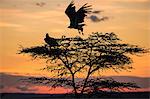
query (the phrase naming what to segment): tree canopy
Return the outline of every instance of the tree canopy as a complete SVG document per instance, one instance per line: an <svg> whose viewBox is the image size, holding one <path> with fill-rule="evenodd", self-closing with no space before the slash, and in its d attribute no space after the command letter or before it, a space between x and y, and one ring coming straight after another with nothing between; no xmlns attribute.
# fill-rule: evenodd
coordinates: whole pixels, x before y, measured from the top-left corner
<svg viewBox="0 0 150 99"><path fill-rule="evenodd" d="M111 79L106 79L99 77L93 78L92 75L97 72L99 72L103 70L111 69L117 72L121 71L122 70L128 70L133 68L130 64L133 62L131 58L130 59L130 55L142 55L149 52L149 49L147 49L140 47L136 45L127 44L121 41L117 36L115 33L103 33L95 32L97 33L93 33L87 38L82 38L78 36L76 37L68 38L64 36L61 37L63 38L58 39L54 38L58 44L54 46L51 44L46 43L40 46L35 46L28 48L23 48L23 47L19 50L19 54L27 54L31 55L34 59L40 58L41 59L46 59L46 61L48 65L47 66L42 69L46 70L52 73L54 73L54 77L50 78L29 78L30 82L38 83L51 84L54 88L58 86L66 87L72 87L75 94L82 93L80 94L87 93L92 93L96 91L104 91L104 89L115 90L119 90L125 88L138 88L137 84L132 83L118 82L110 78ZM81 80L75 80L79 77L79 73L82 73L86 77ZM54 64L54 66L49 65L50 64Z"/></svg>

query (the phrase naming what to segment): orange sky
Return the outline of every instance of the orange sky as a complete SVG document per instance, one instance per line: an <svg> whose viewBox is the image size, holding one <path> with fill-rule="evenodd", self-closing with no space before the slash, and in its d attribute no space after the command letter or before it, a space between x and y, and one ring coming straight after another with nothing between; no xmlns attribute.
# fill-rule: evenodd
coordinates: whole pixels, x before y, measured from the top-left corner
<svg viewBox="0 0 150 99"><path fill-rule="evenodd" d="M69 21L67 17L64 12L65 8L67 7L71 0L13 0L0 0L0 14L1 12L0 19L0 72L7 72L23 74L44 75L48 75L48 73L43 72L39 70L46 64L42 61L32 61L30 57L16 54L19 49L19 45L23 45L25 47L35 46L44 43L44 37L46 32L48 32L50 36L57 37L61 37L62 35L71 36L75 36L80 34L75 30L71 30L67 28ZM86 37L92 32L113 32L117 34L122 40L128 43L133 44L139 45L141 47L150 47L149 40L150 34L150 28L147 27L150 25L149 13L150 13L149 7L150 1L148 0L74 0L77 7L81 6L85 3L93 4L93 9L98 10L103 10L102 15L107 16L110 18L109 20L104 22L94 23L87 19L86 20L87 27L86 25L84 32ZM142 57L133 56L134 63L132 64L135 69L132 70L132 72L128 72L124 71L119 74L120 75L136 76L149 77L149 74L150 56L146 55ZM107 72L107 71L103 73L106 75L119 75L116 73L111 71ZM45 2L45 5L42 7L35 5L39 2Z"/></svg>

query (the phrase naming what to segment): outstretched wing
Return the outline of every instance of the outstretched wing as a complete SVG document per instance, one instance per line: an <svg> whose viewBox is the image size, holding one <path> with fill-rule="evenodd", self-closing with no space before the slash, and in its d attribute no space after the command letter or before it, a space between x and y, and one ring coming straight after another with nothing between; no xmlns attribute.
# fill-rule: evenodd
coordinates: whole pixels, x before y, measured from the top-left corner
<svg viewBox="0 0 150 99"><path fill-rule="evenodd" d="M90 13L92 8L90 8L91 6L90 4L88 7L87 3L81 7L76 13L76 17L79 24L80 23L84 22L85 15L86 17L88 13Z"/></svg>
<svg viewBox="0 0 150 99"><path fill-rule="evenodd" d="M68 16L70 20L73 19L76 13L75 8L73 1L69 4L69 5L65 11L66 15Z"/></svg>

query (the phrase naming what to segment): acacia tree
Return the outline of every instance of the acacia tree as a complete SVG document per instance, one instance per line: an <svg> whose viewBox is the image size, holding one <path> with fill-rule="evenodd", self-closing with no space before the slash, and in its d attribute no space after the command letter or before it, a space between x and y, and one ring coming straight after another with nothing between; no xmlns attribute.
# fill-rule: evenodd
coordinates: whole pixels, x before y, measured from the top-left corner
<svg viewBox="0 0 150 99"><path fill-rule="evenodd" d="M20 51L19 49L19 54L29 54L35 59L39 58L46 59L46 61L48 65L42 69L49 71L49 72L54 74L54 77L48 78L45 77L35 78L34 77L27 79L33 83L39 83L51 85L54 89L55 88L59 86L64 87L72 87L72 91L76 96L79 94L93 93L105 91L104 89L115 91L118 91L125 88L131 89L135 88L139 88L135 83L131 83L119 82L116 81L111 78L102 78L101 76L93 77L91 76L94 74L103 70L111 69L117 72L121 71L122 70L128 70L133 68L130 64L133 62L131 58L130 59L129 54L133 55L137 55L147 53L149 49L146 49L133 45L123 43L117 36L116 34L112 33L101 33L95 32L97 33L92 33L88 38L84 39L78 36L73 38L67 38L63 36L63 37L59 39L55 39L57 43L54 47L49 43L45 43L44 45L31 47L29 48L24 48L22 47ZM80 80L76 78L80 77L80 73L81 73L86 77Z"/></svg>

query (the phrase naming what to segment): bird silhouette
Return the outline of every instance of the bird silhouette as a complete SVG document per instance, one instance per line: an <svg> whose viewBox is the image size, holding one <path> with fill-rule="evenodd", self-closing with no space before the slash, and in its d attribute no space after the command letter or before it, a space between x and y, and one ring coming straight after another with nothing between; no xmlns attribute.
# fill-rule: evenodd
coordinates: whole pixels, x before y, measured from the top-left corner
<svg viewBox="0 0 150 99"><path fill-rule="evenodd" d="M82 6L77 12L75 9L74 2L72 1L66 9L65 12L68 17L69 17L70 21L70 26L67 27L70 28L78 29L79 34L82 33L83 35L83 26L85 26L84 22L83 24L84 20L84 19L87 15L88 14L91 12L91 7L90 9L91 5L87 5L87 3Z"/></svg>
<svg viewBox="0 0 150 99"><path fill-rule="evenodd" d="M50 37L48 33L46 33L46 37L44 39L47 44L51 46L51 47L58 46L58 44L57 39Z"/></svg>

